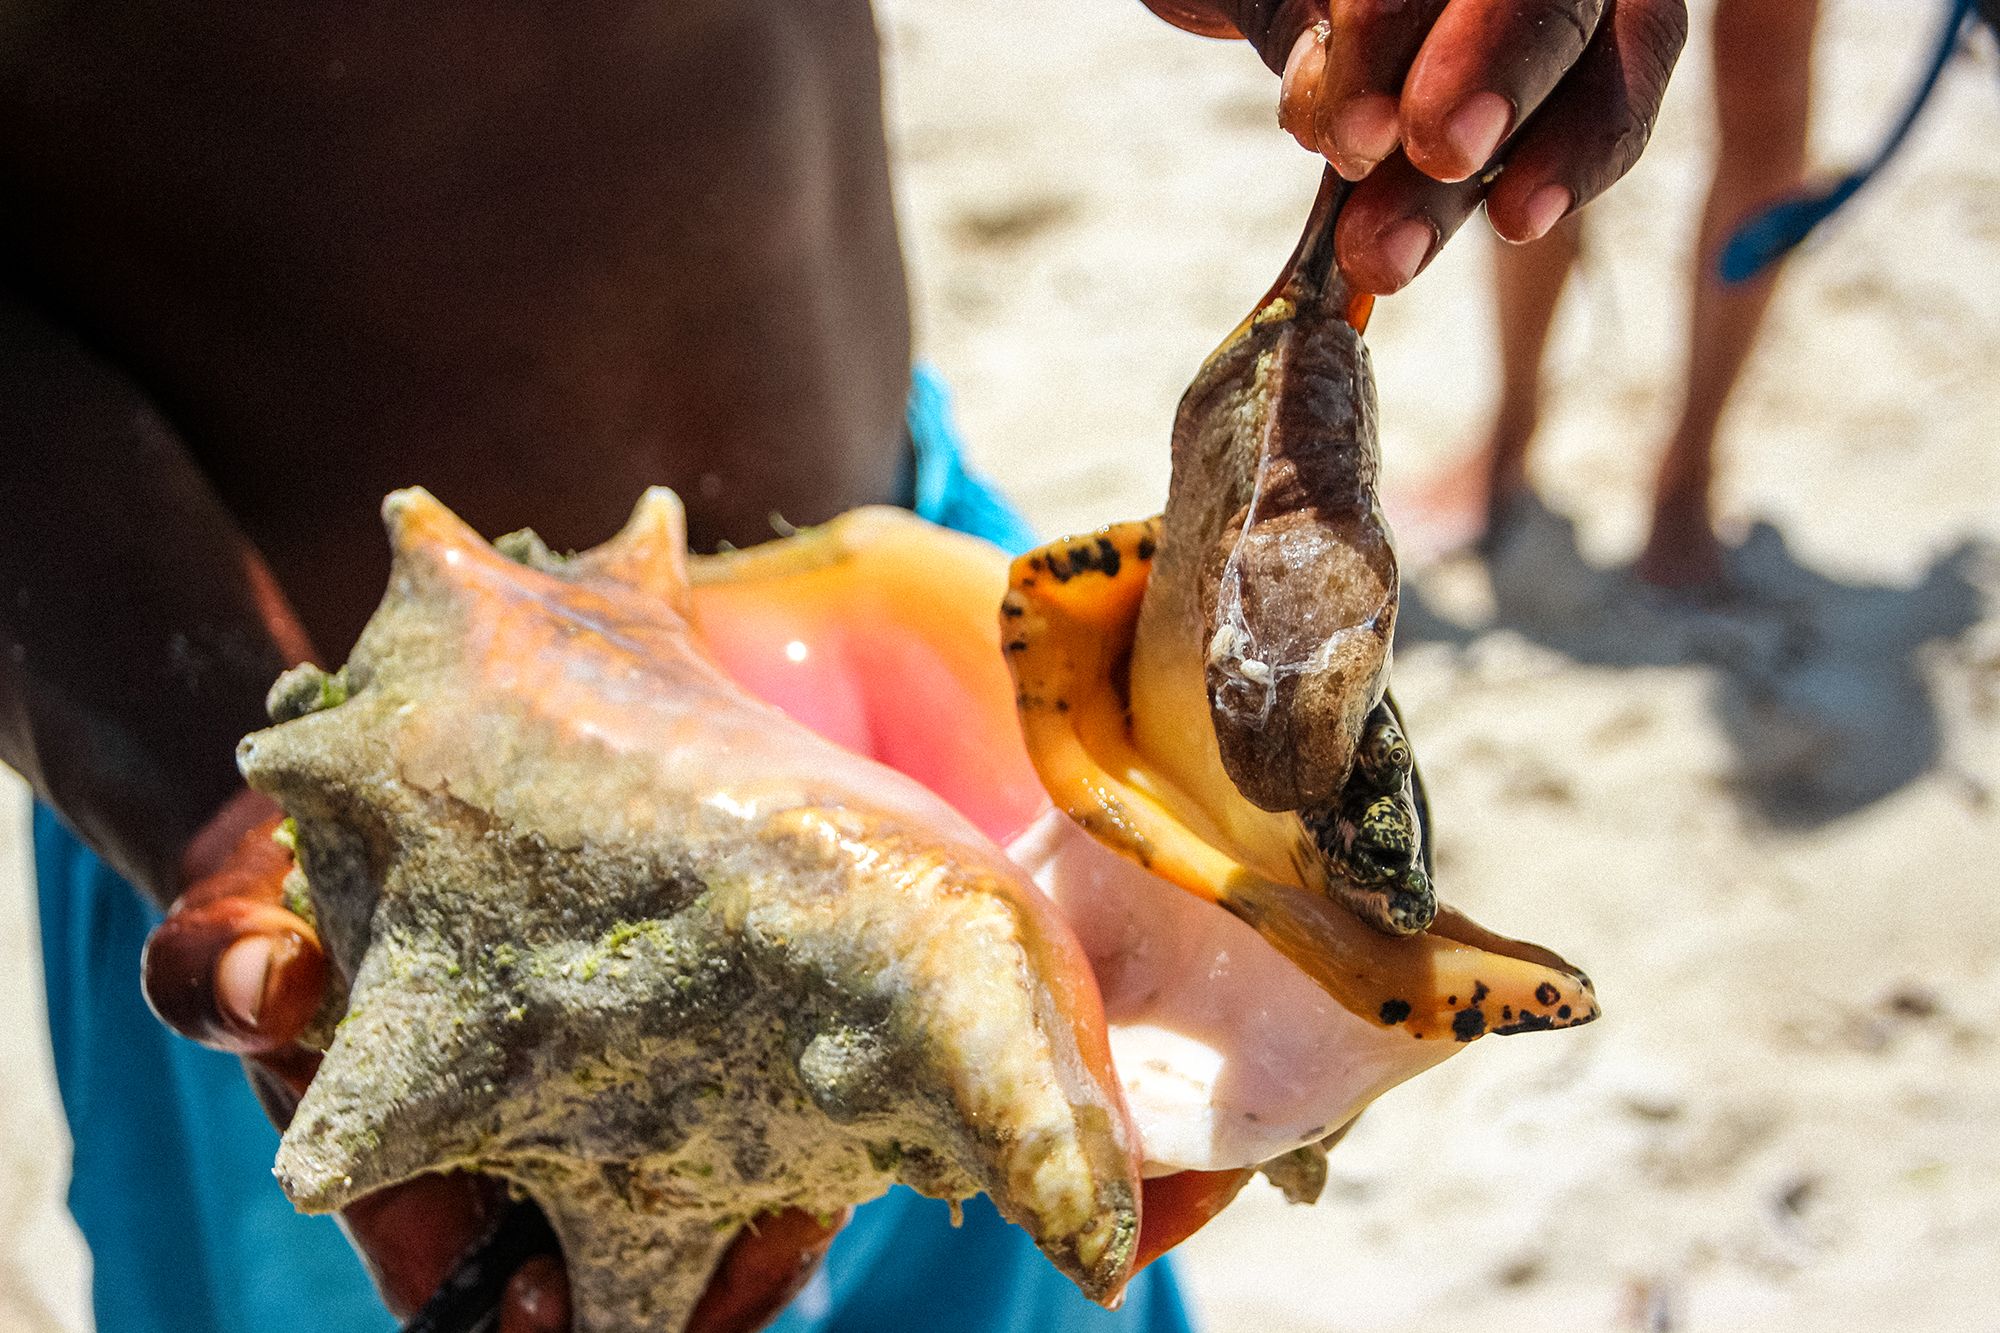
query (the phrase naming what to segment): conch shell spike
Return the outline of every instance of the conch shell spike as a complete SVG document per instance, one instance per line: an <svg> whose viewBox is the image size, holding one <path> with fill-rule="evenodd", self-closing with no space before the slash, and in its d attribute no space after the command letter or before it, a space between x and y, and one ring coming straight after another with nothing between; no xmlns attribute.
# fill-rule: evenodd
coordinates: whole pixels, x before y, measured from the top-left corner
<svg viewBox="0 0 2000 1333"><path fill-rule="evenodd" d="M655 486L644 492L625 525L611 540L576 558L580 568L626 583L644 593L660 598L682 615L687 614L689 602L685 506L671 489Z"/></svg>

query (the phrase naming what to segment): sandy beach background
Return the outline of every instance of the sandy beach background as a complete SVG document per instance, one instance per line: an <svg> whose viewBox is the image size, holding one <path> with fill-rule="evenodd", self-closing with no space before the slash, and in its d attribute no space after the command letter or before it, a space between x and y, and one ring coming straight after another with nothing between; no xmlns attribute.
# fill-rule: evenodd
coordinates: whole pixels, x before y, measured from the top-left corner
<svg viewBox="0 0 2000 1333"><path fill-rule="evenodd" d="M1955 67L1906 154L1787 273L1766 341L1725 430L1723 495L1742 598L1699 610L1647 595L1630 577L1657 447L1675 410L1686 273L1709 136L1707 51L1696 37L1645 160L1589 217L1589 259L1561 314L1550 363L1551 415L1533 470L1546 506L1490 566L1461 558L1409 572L1396 682L1433 791L1443 891L1486 923L1555 945L1597 978L1608 1016L1581 1032L1490 1041L1378 1103L1335 1155L1326 1200L1294 1209L1260 1185L1182 1251L1195 1302L1213 1333L1427 1330L1967 1330L2000 1327L2000 1045L2000 393L2000 59L1984 40ZM1053 534L1154 511L1164 493L1171 409L1198 361L1261 294L1291 247L1317 177L1312 161L1274 130L1274 81L1246 51L1176 34L1128 0L887 0L882 9L903 214L924 352L948 377L976 457ZM66 1155L41 1023L22 803L9 779L0 806L0 1318L3 1329L85 1331L86 1262L60 1205ZM1493 382L1486 242L1469 229L1410 292L1381 305L1372 328L1390 491L1406 493L1476 440ZM1870 152L1914 77L1940 6L1900 0L1825 0L1815 160L1840 167Z"/></svg>

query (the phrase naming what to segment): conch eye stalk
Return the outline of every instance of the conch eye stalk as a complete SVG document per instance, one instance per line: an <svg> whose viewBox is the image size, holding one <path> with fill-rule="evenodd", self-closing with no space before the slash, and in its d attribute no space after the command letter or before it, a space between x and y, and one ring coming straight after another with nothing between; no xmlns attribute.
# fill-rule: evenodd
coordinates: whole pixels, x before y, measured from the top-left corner
<svg viewBox="0 0 2000 1333"><path fill-rule="evenodd" d="M1589 980L1549 952L1490 934L1438 902L1430 879L1416 761L1386 688L1399 585L1393 546L1375 494L1379 468L1372 375L1358 329L1368 304L1348 293L1332 266L1332 235L1346 186L1329 172L1302 242L1275 290L1207 361L1181 401L1173 437L1173 478L1163 516L1052 544L1015 562L1001 622L1029 751L1059 808L1108 847L1246 921L1354 1015L1417 1040L1467 1042L1481 1035L1573 1026L1598 1014Z"/></svg>

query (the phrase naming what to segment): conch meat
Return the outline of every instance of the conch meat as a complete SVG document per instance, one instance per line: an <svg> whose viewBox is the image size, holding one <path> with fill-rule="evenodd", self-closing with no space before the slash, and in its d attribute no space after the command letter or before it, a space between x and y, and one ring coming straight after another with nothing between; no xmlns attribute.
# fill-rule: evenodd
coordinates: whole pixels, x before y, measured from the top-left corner
<svg viewBox="0 0 2000 1333"><path fill-rule="evenodd" d="M422 490L398 492L384 506L396 558L387 596L340 673L298 667L272 689L274 726L243 741L241 768L289 814L300 888L343 984L325 1016L326 1057L282 1141L277 1175L300 1207L324 1211L421 1172L467 1168L508 1179L544 1209L564 1248L579 1333L683 1328L730 1242L759 1216L795 1210L828 1218L901 1182L946 1200L986 1192L1091 1298L1112 1303L1135 1267L1202 1224L1261 1166L1300 1198L1315 1194L1320 1152L1372 1098L1486 1033L1569 1026L1597 1013L1588 980L1550 953L1485 932L1431 896L1414 764L1385 690L1396 590L1394 558L1374 500L1373 406L1358 320L1325 262L1332 204L1325 198L1285 281L1206 366L1182 405L1167 514L1054 544L1019 560L895 510L868 509L749 551L689 557L678 500L655 490L604 547L559 557L525 533L489 546Z"/></svg>
<svg viewBox="0 0 2000 1333"><path fill-rule="evenodd" d="M1393 549L1378 504L1373 380L1359 332L1369 300L1350 296L1332 266L1334 222L1347 185L1329 171L1300 246L1275 290L1207 361L1183 399L1175 429L1172 484L1165 515L1053 544L1014 562L1002 622L1030 754L1058 806L1109 848L1247 922L1358 1019L1421 1041L1571 1026L1598 1013L1588 979L1547 951L1499 938L1437 903L1430 881L1414 758L1386 688L1398 585Z"/></svg>

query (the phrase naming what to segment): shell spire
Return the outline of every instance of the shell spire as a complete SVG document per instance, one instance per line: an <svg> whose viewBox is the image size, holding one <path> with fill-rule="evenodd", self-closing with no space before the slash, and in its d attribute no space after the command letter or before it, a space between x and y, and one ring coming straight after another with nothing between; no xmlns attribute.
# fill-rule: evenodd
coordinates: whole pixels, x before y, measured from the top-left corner
<svg viewBox="0 0 2000 1333"><path fill-rule="evenodd" d="M608 542L576 558L580 567L593 574L623 582L639 592L657 598L683 617L689 612L689 585L685 507L672 489L656 486L645 490L624 527Z"/></svg>
<svg viewBox="0 0 2000 1333"><path fill-rule="evenodd" d="M410 487L391 492L384 500L382 507L383 520L389 534L392 552L396 559L418 558L449 562L453 553L477 553L487 549L487 544L473 530L422 487Z"/></svg>

